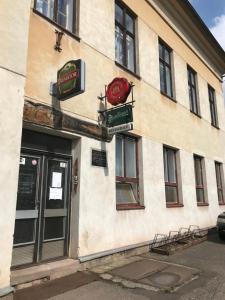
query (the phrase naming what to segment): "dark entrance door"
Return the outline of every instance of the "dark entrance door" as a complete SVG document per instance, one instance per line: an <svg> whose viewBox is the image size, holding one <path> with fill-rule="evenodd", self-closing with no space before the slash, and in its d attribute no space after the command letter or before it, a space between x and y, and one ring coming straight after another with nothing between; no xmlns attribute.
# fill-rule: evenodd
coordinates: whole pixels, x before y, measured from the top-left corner
<svg viewBox="0 0 225 300"><path fill-rule="evenodd" d="M48 141L51 145L51 152L43 150L23 147L21 153L16 212L12 266L16 266L31 263L35 263L68 255L69 219L69 204L70 192L71 170L71 157L65 154L59 153L54 153L54 144L49 135L50 140Z"/></svg>

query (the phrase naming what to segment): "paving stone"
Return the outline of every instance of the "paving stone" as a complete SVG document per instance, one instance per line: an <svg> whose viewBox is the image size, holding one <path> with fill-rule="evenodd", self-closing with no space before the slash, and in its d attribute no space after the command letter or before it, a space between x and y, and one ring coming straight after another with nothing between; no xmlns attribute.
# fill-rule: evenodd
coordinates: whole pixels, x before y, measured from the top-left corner
<svg viewBox="0 0 225 300"><path fill-rule="evenodd" d="M167 268L168 265L166 263L153 260L140 260L118 268L114 269L111 271L109 273L115 276L118 276L126 279L133 280L138 280L143 278L155 272L157 272Z"/></svg>
<svg viewBox="0 0 225 300"><path fill-rule="evenodd" d="M155 273L140 280L139 282L157 287L159 287L167 289L173 289L186 283L193 279L200 272L196 269L190 268L184 266L180 266L168 264L166 268L159 272L155 272Z"/></svg>

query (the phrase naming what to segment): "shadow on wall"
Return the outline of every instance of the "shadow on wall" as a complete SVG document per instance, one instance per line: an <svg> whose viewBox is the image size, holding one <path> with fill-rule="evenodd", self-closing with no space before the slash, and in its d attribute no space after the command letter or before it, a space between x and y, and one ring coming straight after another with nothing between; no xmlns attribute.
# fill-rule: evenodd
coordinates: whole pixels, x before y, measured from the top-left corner
<svg viewBox="0 0 225 300"><path fill-rule="evenodd" d="M107 158L107 167L104 168L105 177L106 176L110 175L109 174L108 167L108 155L106 147L106 142L102 141L101 142L101 150L106 152ZM103 111L107 109L106 105L105 105L104 101L99 101L99 111ZM103 120L101 117L99 120L99 126L101 126L100 124Z"/></svg>

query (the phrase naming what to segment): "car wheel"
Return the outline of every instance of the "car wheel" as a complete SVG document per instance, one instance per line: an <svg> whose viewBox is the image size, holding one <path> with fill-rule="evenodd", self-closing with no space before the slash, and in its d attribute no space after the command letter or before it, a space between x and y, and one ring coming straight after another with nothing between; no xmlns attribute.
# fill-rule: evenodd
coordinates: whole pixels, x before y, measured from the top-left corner
<svg viewBox="0 0 225 300"><path fill-rule="evenodd" d="M223 240L225 240L225 236L224 232L219 231L218 234L219 234L219 238Z"/></svg>

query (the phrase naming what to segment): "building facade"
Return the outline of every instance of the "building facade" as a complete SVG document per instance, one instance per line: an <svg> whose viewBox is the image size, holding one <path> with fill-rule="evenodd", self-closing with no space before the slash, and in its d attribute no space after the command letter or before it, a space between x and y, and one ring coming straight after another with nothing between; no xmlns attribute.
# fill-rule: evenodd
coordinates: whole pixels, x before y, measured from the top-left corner
<svg viewBox="0 0 225 300"><path fill-rule="evenodd" d="M2 49L1 78L6 78L5 89L1 90L2 135L1 152L4 159L1 168L1 197L5 208L0 214L0 227L4 235L0 237L1 248L0 263L0 286L2 293L10 290L10 269L37 264L60 258L70 258L83 262L124 250L149 244L157 233L166 234L170 231L194 225L204 228L215 226L217 215L224 210L225 200L224 170L225 156L225 116L221 77L225 72L225 53L187 1L131 0L120 1L100 0L82 0L54 1L35 0L13 10L17 17L22 14L26 16L20 24L21 28L19 32L8 31L8 19L1 18L1 27L7 43ZM133 110L133 130L110 136L99 123L99 110L106 109L98 97L105 92L105 86L116 77L122 77L133 83L133 92L135 103ZM85 92L60 102L52 93L52 85L57 79L57 73L68 61L82 59L85 63ZM106 166L95 166L94 153L106 153ZM11 23L10 28L17 29ZM14 80L6 76L15 76ZM11 87L9 94L8 81ZM6 1L0 4L6 6ZM16 68L21 64L21 70Z"/></svg>

